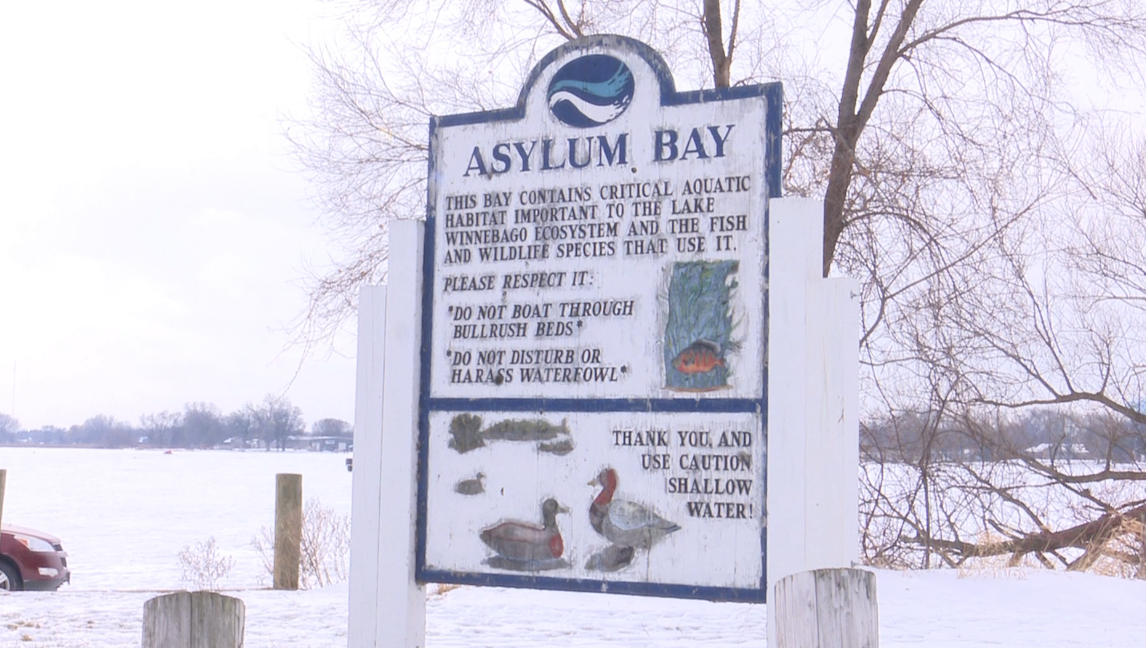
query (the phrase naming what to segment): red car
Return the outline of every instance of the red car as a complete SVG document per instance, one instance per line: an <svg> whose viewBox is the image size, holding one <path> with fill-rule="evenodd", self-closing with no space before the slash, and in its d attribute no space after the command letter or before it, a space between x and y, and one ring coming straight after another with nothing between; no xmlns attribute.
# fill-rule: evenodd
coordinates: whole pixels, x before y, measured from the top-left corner
<svg viewBox="0 0 1146 648"><path fill-rule="evenodd" d="M54 591L66 582L70 582L70 571L67 566L66 554L58 538L36 530L6 524L0 532L0 590L13 591L29 590Z"/></svg>

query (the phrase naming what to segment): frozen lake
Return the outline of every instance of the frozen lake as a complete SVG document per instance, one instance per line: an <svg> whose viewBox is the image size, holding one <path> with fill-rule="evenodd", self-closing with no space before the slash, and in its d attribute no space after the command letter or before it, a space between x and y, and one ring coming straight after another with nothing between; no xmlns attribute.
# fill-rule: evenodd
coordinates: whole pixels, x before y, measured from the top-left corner
<svg viewBox="0 0 1146 648"><path fill-rule="evenodd" d="M169 455L157 450L104 450L53 448L0 448L0 466L8 469L7 494L4 504L4 521L46 531L62 538L73 572L72 590L101 589L181 589L179 555L182 548L214 537L221 554L233 556L236 565L220 587L250 589L267 583L260 582L262 567L252 542L263 527L273 529L276 473L302 474L304 501L314 498L341 514L350 514L351 474L345 468L346 454L294 452L175 451Z"/></svg>
<svg viewBox="0 0 1146 648"><path fill-rule="evenodd" d="M346 454L202 451L156 451L35 448L0 448L0 467L9 470L3 520L60 535L74 570L73 584L55 593L0 594L0 645L33 648L139 647L143 602L163 591L189 587L180 581L179 550L214 536L220 552L234 557L235 567L221 585L247 604L247 648L345 648L347 594L346 583L316 590L292 592L269 591L251 540L273 522L275 473L301 473L305 497L343 514L350 511L351 475L345 469ZM1020 648L1135 647L1146 645L1146 583L1091 575L999 570L976 572L878 572L881 642L883 647L965 648L988 645ZM511 647L658 648L764 646L766 607L606 595L460 587L441 594L430 584L427 609L427 648L507 648Z"/></svg>

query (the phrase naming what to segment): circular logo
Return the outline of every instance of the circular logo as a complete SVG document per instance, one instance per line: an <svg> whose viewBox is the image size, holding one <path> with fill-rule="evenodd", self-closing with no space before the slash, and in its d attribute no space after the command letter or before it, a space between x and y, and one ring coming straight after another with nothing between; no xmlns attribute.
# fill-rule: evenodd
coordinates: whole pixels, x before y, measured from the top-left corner
<svg viewBox="0 0 1146 648"><path fill-rule="evenodd" d="M550 82L547 94L548 105L554 116L561 122L574 127L583 128L602 125L615 119L626 110L634 95L634 82L631 70L621 61L609 55L586 55L570 62L561 67Z"/></svg>

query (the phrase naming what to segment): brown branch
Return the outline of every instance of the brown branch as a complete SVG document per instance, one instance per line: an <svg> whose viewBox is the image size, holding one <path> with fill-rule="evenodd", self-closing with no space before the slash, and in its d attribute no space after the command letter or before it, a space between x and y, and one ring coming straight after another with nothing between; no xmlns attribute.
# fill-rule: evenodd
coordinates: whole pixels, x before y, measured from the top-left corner
<svg viewBox="0 0 1146 648"><path fill-rule="evenodd" d="M1082 402L1087 402L1099 404L1137 423L1146 423L1146 415L1128 406L1118 403L1105 394L1093 392L1074 391L1067 393L1059 393L1047 384L1043 384L1053 396L1046 398L1038 398L1012 402L1007 402L989 399L976 399L977 404L1001 407L1009 409L1020 409L1033 406L1064 404ZM1009 355L1011 360L1018 362L1017 356ZM1028 373L1037 374L1034 369L1027 369Z"/></svg>
<svg viewBox="0 0 1146 648"><path fill-rule="evenodd" d="M584 36L579 26L571 18L566 11L563 0L558 0L559 12L563 15L560 20L545 0L524 0L525 4L537 10L548 23L556 30L558 34L569 40L574 40Z"/></svg>
<svg viewBox="0 0 1146 648"><path fill-rule="evenodd" d="M902 540L933 549L955 553L964 558L978 558L1012 554L1049 553L1068 548L1088 550L1099 544L1104 544L1115 530L1126 521L1146 522L1146 503L1122 513L1107 513L1094 520L1061 530L1027 534L1020 538L1006 541L977 543L928 537L919 532L915 537L901 537Z"/></svg>

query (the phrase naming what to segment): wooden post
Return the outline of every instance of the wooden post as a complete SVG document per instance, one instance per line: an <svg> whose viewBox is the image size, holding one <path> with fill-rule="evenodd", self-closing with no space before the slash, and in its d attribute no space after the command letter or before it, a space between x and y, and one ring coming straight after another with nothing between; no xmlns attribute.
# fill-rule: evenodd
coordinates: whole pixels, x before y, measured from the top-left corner
<svg viewBox="0 0 1146 648"><path fill-rule="evenodd" d="M6 486L6 469L0 469L0 525L2 525L3 515L3 509Z"/></svg>
<svg viewBox="0 0 1146 648"><path fill-rule="evenodd" d="M864 570L846 568L806 571L785 577L776 584L768 623L775 626L778 648L878 648L878 611L875 574Z"/></svg>
<svg viewBox="0 0 1146 648"><path fill-rule="evenodd" d="M240 599L208 591L188 592L182 591L156 597L146 601L144 607L142 648L240 648L244 645L245 605Z"/></svg>
<svg viewBox="0 0 1146 648"><path fill-rule="evenodd" d="M299 586L299 572L301 552L302 517L302 476L298 474L276 474L276 504L273 589L297 590Z"/></svg>

